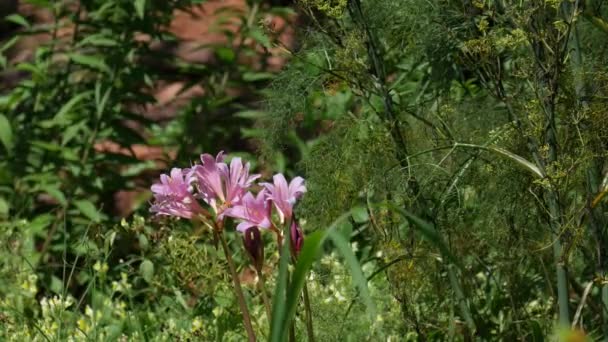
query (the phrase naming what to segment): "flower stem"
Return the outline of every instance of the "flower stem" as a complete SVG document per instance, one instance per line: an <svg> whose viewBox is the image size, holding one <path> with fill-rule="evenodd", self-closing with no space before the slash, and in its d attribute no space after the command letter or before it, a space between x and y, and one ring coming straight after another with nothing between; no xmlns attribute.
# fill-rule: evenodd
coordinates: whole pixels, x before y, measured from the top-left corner
<svg viewBox="0 0 608 342"><path fill-rule="evenodd" d="M269 322L271 321L271 307L269 298L268 298L265 286L265 278L262 272L263 271L258 271L259 283L258 281L259 289L260 293L261 291L262 298L265 308L266 312Z"/></svg>
<svg viewBox="0 0 608 342"><path fill-rule="evenodd" d="M310 303L308 290L306 281L304 284L303 291L303 295L304 303L306 314L306 327L308 336L308 340L311 342L315 342L314 332L313 327L313 323L312 312Z"/></svg>
<svg viewBox="0 0 608 342"><path fill-rule="evenodd" d="M239 304L243 317L243 321L248 337L249 342L255 342L256 340L255 334L252 326L250 316L237 273L236 268L232 259L232 255L224 237L222 232L220 232L217 234L222 245L234 284L234 288Z"/></svg>

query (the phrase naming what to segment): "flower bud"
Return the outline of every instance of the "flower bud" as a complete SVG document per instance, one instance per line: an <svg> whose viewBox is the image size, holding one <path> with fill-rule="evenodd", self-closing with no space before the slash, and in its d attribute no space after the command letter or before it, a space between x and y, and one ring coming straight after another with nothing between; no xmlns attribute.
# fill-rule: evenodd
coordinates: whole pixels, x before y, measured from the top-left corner
<svg viewBox="0 0 608 342"><path fill-rule="evenodd" d="M292 222L291 221L290 231L291 247L294 254L296 256L298 255L302 247L304 240L304 235L302 230L294 215Z"/></svg>
<svg viewBox="0 0 608 342"><path fill-rule="evenodd" d="M254 266L258 272L261 272L264 260L264 246L260 231L256 226L247 229L244 233L243 241L245 248L252 260Z"/></svg>

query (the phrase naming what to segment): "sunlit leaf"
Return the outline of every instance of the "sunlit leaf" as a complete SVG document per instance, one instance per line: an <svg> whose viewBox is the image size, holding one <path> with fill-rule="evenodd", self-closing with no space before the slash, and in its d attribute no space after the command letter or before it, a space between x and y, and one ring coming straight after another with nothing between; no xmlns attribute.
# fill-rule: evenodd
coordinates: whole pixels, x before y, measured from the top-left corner
<svg viewBox="0 0 608 342"><path fill-rule="evenodd" d="M2 114L0 114L0 141L3 145L6 150L10 152L12 150L13 146L13 134L12 129L10 123L6 117Z"/></svg>
<svg viewBox="0 0 608 342"><path fill-rule="evenodd" d="M98 210L92 202L87 200L76 200L78 201L74 201L74 204L80 212L82 214L89 219L95 222L99 222L101 221L103 216Z"/></svg>
<svg viewBox="0 0 608 342"><path fill-rule="evenodd" d="M145 12L146 0L135 0L134 3L135 8L137 16L141 19L145 18L144 17Z"/></svg>
<svg viewBox="0 0 608 342"><path fill-rule="evenodd" d="M82 102L91 95L92 91L88 91L76 95L64 104L57 113L54 117L52 121L57 124L64 125L70 123L68 116L77 105Z"/></svg>
<svg viewBox="0 0 608 342"><path fill-rule="evenodd" d="M73 62L90 68L110 74L111 70L105 62L102 56L98 55L85 55L74 53L70 54L69 53L69 57Z"/></svg>
<svg viewBox="0 0 608 342"><path fill-rule="evenodd" d="M152 281L154 274L154 265L150 260L146 259L145 260L144 259L140 265L139 270L139 271L142 277L149 283Z"/></svg>
<svg viewBox="0 0 608 342"><path fill-rule="evenodd" d="M30 26L29 22L22 16L18 14L12 14L5 17L4 20L8 21L26 28L29 28Z"/></svg>
<svg viewBox="0 0 608 342"><path fill-rule="evenodd" d="M67 205L67 201L63 193L57 186L49 185L45 185L41 187L41 190L45 192L55 199L63 206Z"/></svg>

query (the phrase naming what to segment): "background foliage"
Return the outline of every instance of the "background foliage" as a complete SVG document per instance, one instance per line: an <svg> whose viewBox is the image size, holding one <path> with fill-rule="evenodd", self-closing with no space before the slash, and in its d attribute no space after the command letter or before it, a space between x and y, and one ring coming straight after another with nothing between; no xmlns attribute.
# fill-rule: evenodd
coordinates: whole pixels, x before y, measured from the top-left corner
<svg viewBox="0 0 608 342"><path fill-rule="evenodd" d="M149 186L162 170L196 161L200 153L224 150L252 161L257 170L266 175L276 171L306 177L308 192L296 212L312 241L329 235L331 242L310 247L310 268L296 268L293 274L305 276L311 296L316 340L544 340L558 336L570 341L608 337L607 233L605 195L608 191L606 91L606 9L603 1L432 1L410 0L370 1L238 1L103 1L23 1L17 10L4 7L0 52L0 273L0 338L10 340L243 340L244 332L223 260L210 233L181 222L149 217ZM271 317L267 317L256 290L255 279L236 234L229 234L259 339L269 339ZM185 38L174 29L184 12L221 39L188 42L190 55L181 53ZM268 237L265 246L271 284L275 284L279 259L278 248ZM367 281L370 296L365 296L348 257L339 241L347 241ZM179 84L179 91L170 94L176 104L159 98L159 89L168 84ZM296 340L308 338L299 309L295 314ZM24 2L48 15L45 21L23 11ZM19 54L30 39L41 39L24 58ZM371 298L379 316L370 317L366 299ZM556 322L577 332L555 333Z"/></svg>

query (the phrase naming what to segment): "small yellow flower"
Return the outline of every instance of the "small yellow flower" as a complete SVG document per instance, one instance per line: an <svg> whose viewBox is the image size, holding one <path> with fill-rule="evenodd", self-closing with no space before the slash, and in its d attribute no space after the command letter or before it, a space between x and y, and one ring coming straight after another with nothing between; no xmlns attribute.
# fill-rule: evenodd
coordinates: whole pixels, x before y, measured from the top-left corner
<svg viewBox="0 0 608 342"><path fill-rule="evenodd" d="M203 326L203 321L198 317L197 317L192 321L192 325L191 330L192 332L196 332L201 330Z"/></svg>
<svg viewBox="0 0 608 342"><path fill-rule="evenodd" d="M97 272L103 275L104 274L105 274L108 272L109 268L108 264L104 262L102 263L98 261L93 265L93 269Z"/></svg>
<svg viewBox="0 0 608 342"><path fill-rule="evenodd" d="M88 323L84 318L80 318L77 323L80 330L81 330L86 333L88 333L90 328L89 324Z"/></svg>

